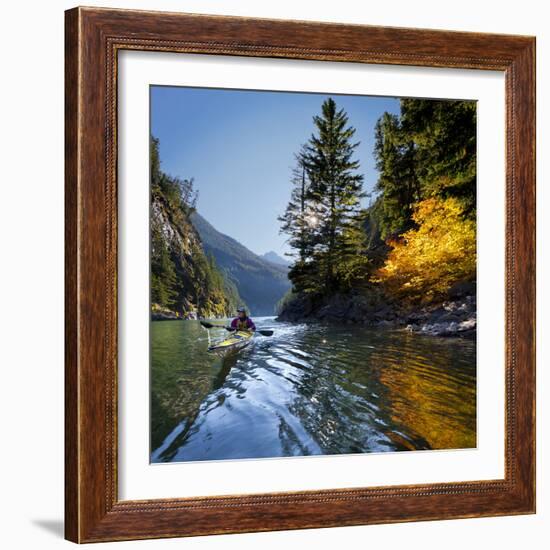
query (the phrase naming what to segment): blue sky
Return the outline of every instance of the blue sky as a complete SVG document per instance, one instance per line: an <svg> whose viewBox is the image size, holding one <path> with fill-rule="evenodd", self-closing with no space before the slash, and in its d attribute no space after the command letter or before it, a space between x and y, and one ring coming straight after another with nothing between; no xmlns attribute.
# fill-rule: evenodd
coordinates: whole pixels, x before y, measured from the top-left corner
<svg viewBox="0 0 550 550"><path fill-rule="evenodd" d="M194 178L195 186L199 191L198 210L216 229L236 239L254 252L260 254L273 250L281 255L288 250L284 235L280 235L277 216L284 212L291 190L290 178L295 154L314 132L313 116L320 113L322 102L330 95L309 93L253 91L151 86L151 131L160 141L161 168L168 174L185 178ZM344 108L349 117L349 123L356 128L355 140L361 142L355 153L364 175L364 190L371 191L377 178L373 154L375 123L384 111L399 113L399 99L331 94L338 107Z"/></svg>

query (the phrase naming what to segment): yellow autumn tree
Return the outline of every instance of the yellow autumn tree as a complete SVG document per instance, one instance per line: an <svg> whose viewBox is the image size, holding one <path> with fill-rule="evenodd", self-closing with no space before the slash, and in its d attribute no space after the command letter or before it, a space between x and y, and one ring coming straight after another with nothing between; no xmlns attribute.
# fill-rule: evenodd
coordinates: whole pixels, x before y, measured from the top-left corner
<svg viewBox="0 0 550 550"><path fill-rule="evenodd" d="M473 280L476 272L476 225L474 220L464 219L461 204L454 198L431 198L418 203L413 216L417 227L406 232L397 240L389 243L392 248L383 267L376 274L376 278L390 293L413 300L429 301L436 297L444 295L453 284L462 281Z"/></svg>

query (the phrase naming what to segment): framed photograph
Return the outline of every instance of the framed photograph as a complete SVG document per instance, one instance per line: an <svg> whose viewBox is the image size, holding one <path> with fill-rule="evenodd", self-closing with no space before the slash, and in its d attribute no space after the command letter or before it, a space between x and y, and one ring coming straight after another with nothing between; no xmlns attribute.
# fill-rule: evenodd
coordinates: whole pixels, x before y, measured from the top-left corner
<svg viewBox="0 0 550 550"><path fill-rule="evenodd" d="M535 37L76 7L66 12L66 499L66 538L76 543L535 513Z"/></svg>

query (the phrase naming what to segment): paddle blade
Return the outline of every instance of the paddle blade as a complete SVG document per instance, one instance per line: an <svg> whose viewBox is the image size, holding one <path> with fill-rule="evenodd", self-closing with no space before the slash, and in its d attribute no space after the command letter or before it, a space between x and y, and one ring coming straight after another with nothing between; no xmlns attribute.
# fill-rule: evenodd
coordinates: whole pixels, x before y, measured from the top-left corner
<svg viewBox="0 0 550 550"><path fill-rule="evenodd" d="M204 327L208 329L213 328L224 328L229 331L233 331L237 329L223 325L215 324L214 324L204 321L200 321L200 324Z"/></svg>
<svg viewBox="0 0 550 550"><path fill-rule="evenodd" d="M264 336L272 336L274 331L272 330L258 330L259 333Z"/></svg>

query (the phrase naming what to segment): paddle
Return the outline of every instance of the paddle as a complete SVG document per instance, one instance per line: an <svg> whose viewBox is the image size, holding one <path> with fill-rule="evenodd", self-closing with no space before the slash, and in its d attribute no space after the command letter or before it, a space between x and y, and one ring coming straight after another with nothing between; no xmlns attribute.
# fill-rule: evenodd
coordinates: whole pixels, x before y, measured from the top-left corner
<svg viewBox="0 0 550 550"><path fill-rule="evenodd" d="M204 327L208 329L213 328L223 328L229 331L233 331L237 330L237 329L223 325L212 324L205 321L200 321L200 324ZM254 331L264 336L272 336L274 331L272 330L258 330Z"/></svg>

